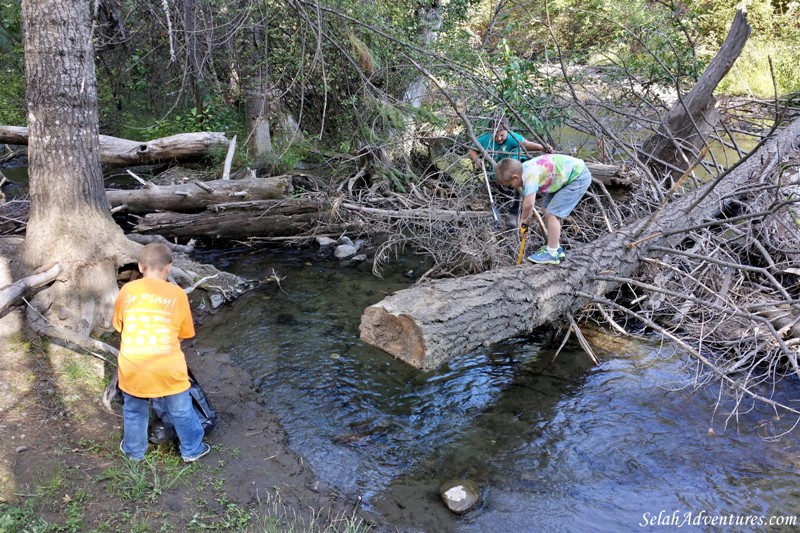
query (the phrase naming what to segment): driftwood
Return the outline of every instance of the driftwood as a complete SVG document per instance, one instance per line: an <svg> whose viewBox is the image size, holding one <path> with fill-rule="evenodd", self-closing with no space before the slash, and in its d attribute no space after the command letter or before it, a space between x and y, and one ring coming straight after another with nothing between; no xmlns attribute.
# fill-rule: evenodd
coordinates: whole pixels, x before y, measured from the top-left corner
<svg viewBox="0 0 800 533"><path fill-rule="evenodd" d="M0 312L16 302L29 289L44 285L56 279L62 269L61 265L57 263L42 271L21 279L0 290Z"/></svg>
<svg viewBox="0 0 800 533"><path fill-rule="evenodd" d="M253 178L238 180L195 181L173 186L159 186L151 184L142 189L130 190L106 190L106 197L113 210L124 205L127 212L139 214L157 211L194 212L205 210L211 205L235 199L246 201L284 198L293 191L291 176L277 176L268 178Z"/></svg>
<svg viewBox="0 0 800 533"><path fill-rule="evenodd" d="M365 310L361 318L360 333L363 340L418 368L431 369L453 356L466 353L476 348L529 332L542 325L566 322L565 318L592 301L593 297L607 294L633 275L643 259L674 248L683 240L686 231L715 217L736 199L736 190L750 183L764 168L784 154L800 148L800 118L789 126L777 137L766 142L759 151L729 173L724 179L709 183L684 196L647 218L591 243L571 248L568 260L557 267L546 265L527 265L520 267L506 267L475 275L422 284L400 291Z"/></svg>
<svg viewBox="0 0 800 533"><path fill-rule="evenodd" d="M591 173L593 178L609 188L618 188L631 189L637 187L641 182L641 178L637 173L633 172L625 166L621 165L615 165L591 162L587 162L587 167Z"/></svg>
<svg viewBox="0 0 800 533"><path fill-rule="evenodd" d="M733 65L744 46L751 32L746 16L742 11L738 11L727 36L719 51L690 92L685 95L679 95L679 101L673 106L659 132L644 142L641 149L643 157L652 168L663 173L670 172L668 165L676 167L678 175L694 161L719 120L719 115L715 108L714 90Z"/></svg>
<svg viewBox="0 0 800 533"><path fill-rule="evenodd" d="M120 167L148 164L164 161L171 161L194 160L210 155L215 149L227 149L229 142L224 133L220 132L194 132L179 134L149 141L135 141L104 135L99 135L100 160L101 164L109 166ZM28 127L0 126L0 144L28 145Z"/></svg>
<svg viewBox="0 0 800 533"><path fill-rule="evenodd" d="M244 239L256 236L281 237L298 235L312 231L325 216L330 209L330 204L317 201L294 199L226 203L211 205L205 212L190 214L168 212L147 214L134 227L134 231L141 233L156 233L168 237L194 237L202 235L215 240Z"/></svg>

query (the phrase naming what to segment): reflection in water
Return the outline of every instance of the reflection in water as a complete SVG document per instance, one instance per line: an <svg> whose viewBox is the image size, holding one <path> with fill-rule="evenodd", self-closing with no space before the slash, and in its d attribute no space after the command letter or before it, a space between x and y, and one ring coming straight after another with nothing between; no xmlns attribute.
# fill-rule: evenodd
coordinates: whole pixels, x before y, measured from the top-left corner
<svg viewBox="0 0 800 533"><path fill-rule="evenodd" d="M795 487L800 469L790 457L798 451L796 439L768 443L753 433L757 415L751 413L740 420L740 432L712 419L713 391L671 391L663 388L686 377L680 359L641 342L601 357L602 365L594 368L577 348L564 350L551 364L552 353L540 339L516 339L456 358L436 371L421 373L360 342L358 328L363 308L412 283L400 273L419 267L401 259L381 280L371 275L369 266L320 258L314 252L211 253L203 259L248 278L260 278L275 272L284 278L280 289L272 285L248 294L218 314L204 318L196 344L228 351L257 381L267 405L281 416L293 448L306 458L320 477L347 492L364 496L364 502L397 526L433 531L636 530L645 513L668 511L772 515L797 513L800 499ZM439 501L438 484L454 477L472 478L484 489L484 506L462 517L451 515Z"/></svg>

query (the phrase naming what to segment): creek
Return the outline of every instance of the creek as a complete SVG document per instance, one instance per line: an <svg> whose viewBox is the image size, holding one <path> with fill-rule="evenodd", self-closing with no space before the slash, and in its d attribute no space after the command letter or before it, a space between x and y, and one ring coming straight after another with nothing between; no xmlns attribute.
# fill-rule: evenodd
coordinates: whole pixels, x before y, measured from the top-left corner
<svg viewBox="0 0 800 533"><path fill-rule="evenodd" d="M693 362L654 339L624 342L600 352L601 366L594 367L576 345L569 343L553 362L555 345L546 338L519 338L456 357L432 373L418 371L359 341L359 320L364 309L389 293L407 287L424 267L411 258L399 258L385 269L382 280L371 273L371 264L336 260L307 249L203 251L195 258L254 280L276 274L284 279L244 295L241 299L202 319L195 345L226 351L255 379L266 405L280 415L293 449L307 461L322 480L352 496L361 496L365 507L380 514L396 527L428 532L521 531L626 531L663 520L753 516L767 520L800 513L798 437L791 434L777 441L763 438L775 429L774 413L745 404L738 419L726 420L727 404L714 411L718 391L713 386L691 387ZM482 506L462 516L452 515L439 500L438 485L452 478L472 479L482 488ZM775 398L786 400L794 379L779 383ZM718 529L708 524L687 530ZM745 530L776 530L765 525Z"/></svg>

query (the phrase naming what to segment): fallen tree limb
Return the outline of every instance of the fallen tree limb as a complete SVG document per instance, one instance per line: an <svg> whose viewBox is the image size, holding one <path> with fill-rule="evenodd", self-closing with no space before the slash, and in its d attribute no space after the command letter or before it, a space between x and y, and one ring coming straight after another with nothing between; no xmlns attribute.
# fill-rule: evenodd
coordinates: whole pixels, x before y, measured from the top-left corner
<svg viewBox="0 0 800 533"><path fill-rule="evenodd" d="M133 190L106 190L106 197L112 209L123 205L127 205L127 212L137 214L150 213L156 211L195 212L207 209L210 205L234 199L243 200L263 200L284 198L293 191L291 176L277 176L268 178L251 178L239 180L219 180L202 182L196 181L178 185L151 187Z"/></svg>
<svg viewBox="0 0 800 533"><path fill-rule="evenodd" d="M342 203L341 207L357 212L361 212L393 219L409 219L424 220L428 219L447 220L462 218L472 218L485 220L491 217L491 213L487 211L461 211L424 208L400 210L390 210L366 207L348 203Z"/></svg>
<svg viewBox="0 0 800 533"><path fill-rule="evenodd" d="M60 263L56 263L42 271L27 277L23 278L0 290L0 312L16 302L20 298L24 295L27 290L47 284L56 279L62 269Z"/></svg>
<svg viewBox="0 0 800 533"><path fill-rule="evenodd" d="M201 213L187 214L169 212L148 214L133 227L135 231L141 233L157 233L169 238L176 237L196 237L205 236L212 239L246 239L250 237L265 237L295 236L313 230L325 217L330 208L330 203L309 200L291 199L282 200L265 200L249 202L234 202L209 206L207 210Z"/></svg>
<svg viewBox="0 0 800 533"><path fill-rule="evenodd" d="M216 149L227 149L229 142L224 133L220 132L193 132L174 135L149 141L136 141L104 135L99 135L100 161L103 165L119 167L149 164L164 161L173 161L192 160L208 156ZM0 126L0 143L5 144L28 145L28 128L15 126Z"/></svg>
<svg viewBox="0 0 800 533"><path fill-rule="evenodd" d="M603 295L620 286L617 282L598 279L611 271L618 277L632 277L643 258L659 253L654 246L673 248L685 238L678 230L698 225L717 215L736 199L736 190L746 185L774 160L800 147L800 120L796 120L776 137L764 144L759 153L735 169L709 193L702 187L671 203L653 219L640 221L591 243L571 249L569 260L556 267L542 265L502 268L470 276L421 284L399 292L366 309L361 318L361 339L418 368L432 369L454 355L463 354L476 348L529 332L539 326L563 322L568 313L574 313L590 301L577 293ZM634 246L633 238L645 223L649 224L647 237ZM694 205L696 198L703 200Z"/></svg>

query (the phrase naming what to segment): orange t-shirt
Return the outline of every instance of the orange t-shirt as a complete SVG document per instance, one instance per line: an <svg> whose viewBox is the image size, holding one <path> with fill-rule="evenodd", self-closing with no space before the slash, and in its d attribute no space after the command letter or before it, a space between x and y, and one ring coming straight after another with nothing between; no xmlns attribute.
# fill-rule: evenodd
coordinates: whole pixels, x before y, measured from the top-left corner
<svg viewBox="0 0 800 533"><path fill-rule="evenodd" d="M126 284L122 287L116 301L113 319L114 328L122 334L118 364L119 388L136 397L151 398L177 394L190 388L185 357L180 346L180 339L193 337L195 333L187 295L180 287L160 279L146 277Z"/></svg>

